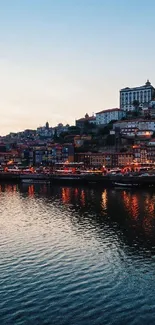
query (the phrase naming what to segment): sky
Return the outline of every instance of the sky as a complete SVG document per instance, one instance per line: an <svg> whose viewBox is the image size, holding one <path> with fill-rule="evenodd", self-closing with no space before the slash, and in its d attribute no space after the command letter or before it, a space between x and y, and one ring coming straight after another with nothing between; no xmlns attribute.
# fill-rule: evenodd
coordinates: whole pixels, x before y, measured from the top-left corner
<svg viewBox="0 0 155 325"><path fill-rule="evenodd" d="M119 90L124 87L132 87L144 84L148 78L155 87L155 74L154 69L155 47L154 37L155 25L155 0L150 0L53 0L0 0L0 134L4 135L11 132L16 132L30 128L36 129L38 126L42 126L48 121L51 127L61 123L74 125L77 118L83 117L86 113L91 114L108 108L119 107Z"/></svg>

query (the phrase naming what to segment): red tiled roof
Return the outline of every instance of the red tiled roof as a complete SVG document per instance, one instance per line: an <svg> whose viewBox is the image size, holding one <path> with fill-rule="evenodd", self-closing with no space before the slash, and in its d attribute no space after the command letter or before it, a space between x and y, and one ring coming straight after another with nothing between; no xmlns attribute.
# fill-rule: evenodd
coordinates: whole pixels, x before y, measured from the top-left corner
<svg viewBox="0 0 155 325"><path fill-rule="evenodd" d="M122 109L116 108L112 108L110 109L106 109L96 113L97 114L105 113L109 112L118 111L124 111Z"/></svg>
<svg viewBox="0 0 155 325"><path fill-rule="evenodd" d="M93 116L90 117L86 118L82 118L75 120L78 122L82 121L81 122L92 120L95 120L97 118Z"/></svg>
<svg viewBox="0 0 155 325"><path fill-rule="evenodd" d="M85 118L81 118L76 120L77 121L82 121L80 122L87 120Z"/></svg>

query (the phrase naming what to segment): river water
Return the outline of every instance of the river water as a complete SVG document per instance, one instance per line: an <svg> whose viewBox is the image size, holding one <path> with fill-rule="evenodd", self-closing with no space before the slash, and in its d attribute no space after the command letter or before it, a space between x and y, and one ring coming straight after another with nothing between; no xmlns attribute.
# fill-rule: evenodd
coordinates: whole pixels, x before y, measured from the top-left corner
<svg viewBox="0 0 155 325"><path fill-rule="evenodd" d="M20 187L16 185L0 185L0 325L29 325L33 324L66 325L119 325L123 324L144 325L155 324L155 191L83 188L37 186L33 185Z"/></svg>

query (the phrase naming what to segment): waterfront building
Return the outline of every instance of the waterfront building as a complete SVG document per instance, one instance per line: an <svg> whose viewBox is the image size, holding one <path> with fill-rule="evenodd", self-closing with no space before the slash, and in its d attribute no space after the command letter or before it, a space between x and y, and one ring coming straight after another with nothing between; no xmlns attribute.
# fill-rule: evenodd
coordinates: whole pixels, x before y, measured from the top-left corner
<svg viewBox="0 0 155 325"><path fill-rule="evenodd" d="M90 168L99 168L103 167L107 168L120 167L124 167L131 164L133 161L134 155L133 157L133 152L113 152L93 153L90 152L86 153L79 153L75 154L75 160L78 162L84 162L84 166Z"/></svg>
<svg viewBox="0 0 155 325"><path fill-rule="evenodd" d="M148 163L148 148L146 144L140 144L138 145L134 145L133 148L133 152L134 162L136 163L140 163L144 164Z"/></svg>
<svg viewBox="0 0 155 325"><path fill-rule="evenodd" d="M120 108L126 111L133 111L135 108L133 104L133 103L135 100L139 102L141 108L148 106L150 102L154 97L155 93L155 89L148 80L147 81L145 84L146 85L131 88L127 87L120 90Z"/></svg>
<svg viewBox="0 0 155 325"><path fill-rule="evenodd" d="M10 164L10 165L13 164L17 164L21 162L21 159L18 151L12 150L8 151L10 152L0 152L0 164L7 164L5 165Z"/></svg>
<svg viewBox="0 0 155 325"><path fill-rule="evenodd" d="M118 153L118 166L121 167L130 166L133 162L133 153L131 152L121 152L123 153Z"/></svg>
<svg viewBox="0 0 155 325"><path fill-rule="evenodd" d="M74 146L71 144L60 145L58 144L52 144L54 145L36 147L34 150L34 155L33 153L34 161L34 165L40 165L40 164L44 165L48 165L57 163L69 161L67 162L73 162L74 160Z"/></svg>
<svg viewBox="0 0 155 325"><path fill-rule="evenodd" d="M91 165L91 159L92 153L90 152L81 152L83 153L79 152L81 153L75 153L74 158L75 162L79 163L83 163L85 168L89 168Z"/></svg>
<svg viewBox="0 0 155 325"><path fill-rule="evenodd" d="M96 125L105 125L112 121L113 120L120 120L122 118L126 116L126 112L124 110L117 108L111 108L113 109L109 109L103 110L101 111L96 113Z"/></svg>
<svg viewBox="0 0 155 325"><path fill-rule="evenodd" d="M133 151L134 161L138 163L155 163L155 139L151 139L147 144L143 143L138 145L134 145L133 147Z"/></svg>
<svg viewBox="0 0 155 325"><path fill-rule="evenodd" d="M117 166L117 161L113 161L116 160L113 158L115 158L113 154L111 153L106 152L104 153L92 153L90 156L90 167L100 167L104 166L108 168L112 167L113 166Z"/></svg>

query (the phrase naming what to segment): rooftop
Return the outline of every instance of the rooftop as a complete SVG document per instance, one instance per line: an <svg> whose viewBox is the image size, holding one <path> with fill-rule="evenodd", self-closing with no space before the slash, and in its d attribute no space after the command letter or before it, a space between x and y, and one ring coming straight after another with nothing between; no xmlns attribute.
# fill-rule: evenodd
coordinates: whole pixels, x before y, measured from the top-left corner
<svg viewBox="0 0 155 325"><path fill-rule="evenodd" d="M96 113L97 114L106 113L116 111L124 111L124 110L117 108L112 108L110 109L106 109Z"/></svg>
<svg viewBox="0 0 155 325"><path fill-rule="evenodd" d="M140 86L136 87L130 87L132 88L128 87L123 88L119 91L125 91L138 90L142 88L153 88L154 90L154 88L151 84L149 80L147 80L145 84L145 85Z"/></svg>
<svg viewBox="0 0 155 325"><path fill-rule="evenodd" d="M80 122L89 121L96 120L96 117L94 116L90 116L92 117L86 117L75 120Z"/></svg>

